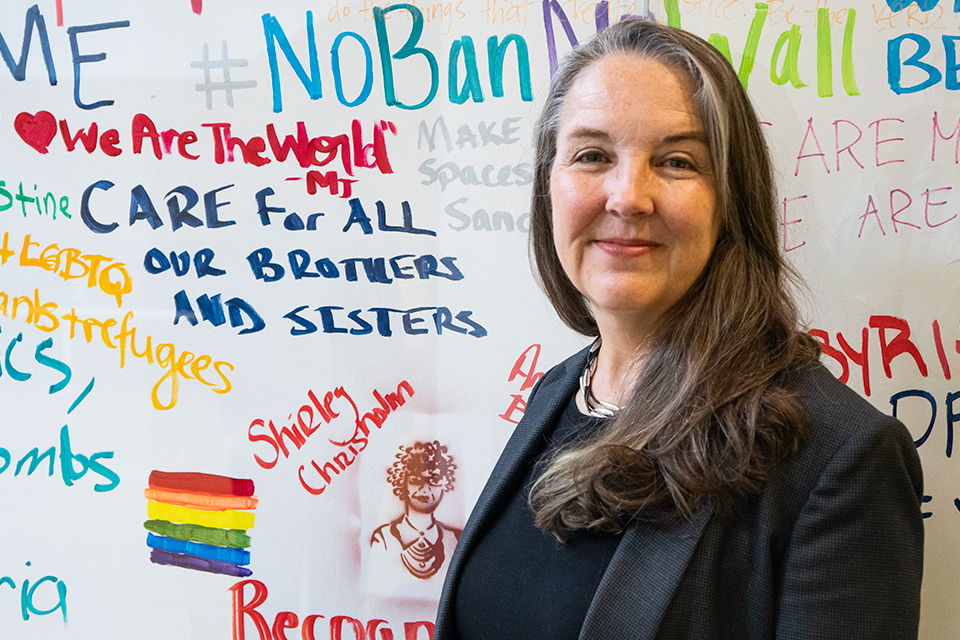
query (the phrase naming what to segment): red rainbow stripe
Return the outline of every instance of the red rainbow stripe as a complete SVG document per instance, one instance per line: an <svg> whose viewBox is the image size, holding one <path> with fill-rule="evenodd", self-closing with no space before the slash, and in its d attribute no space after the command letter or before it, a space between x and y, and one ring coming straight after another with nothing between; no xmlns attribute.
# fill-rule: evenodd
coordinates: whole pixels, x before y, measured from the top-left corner
<svg viewBox="0 0 960 640"><path fill-rule="evenodd" d="M150 488L166 491L198 493L212 495L221 495L250 497L254 495L254 484L252 480L246 479L238 479L211 474L191 472L172 472L152 471L149 478Z"/></svg>

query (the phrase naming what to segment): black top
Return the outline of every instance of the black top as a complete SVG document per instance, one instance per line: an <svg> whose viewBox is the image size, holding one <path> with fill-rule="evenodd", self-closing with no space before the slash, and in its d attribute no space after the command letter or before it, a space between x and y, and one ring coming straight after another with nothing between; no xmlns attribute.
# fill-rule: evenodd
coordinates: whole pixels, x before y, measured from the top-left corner
<svg viewBox="0 0 960 640"><path fill-rule="evenodd" d="M598 585L620 541L621 534L597 534L580 531L572 532L564 545L535 527L528 501L529 488L543 470L543 464L533 465L521 484L514 487L511 500L465 561L456 596L456 619L459 637L463 640L522 638L526 640L560 640L577 638ZM543 438L543 453L550 452L596 429L604 421L581 414L572 396L553 433Z"/></svg>

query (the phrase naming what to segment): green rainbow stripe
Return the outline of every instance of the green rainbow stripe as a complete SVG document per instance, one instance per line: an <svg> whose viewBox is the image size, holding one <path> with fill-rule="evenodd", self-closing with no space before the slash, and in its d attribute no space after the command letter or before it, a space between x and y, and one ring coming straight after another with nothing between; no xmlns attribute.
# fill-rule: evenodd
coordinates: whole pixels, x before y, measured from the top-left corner
<svg viewBox="0 0 960 640"><path fill-rule="evenodd" d="M144 528L156 534L184 541L202 543L211 545L235 548L245 548L251 546L251 538L243 530L235 529L219 529L190 524L176 524L161 520L148 520L143 524Z"/></svg>

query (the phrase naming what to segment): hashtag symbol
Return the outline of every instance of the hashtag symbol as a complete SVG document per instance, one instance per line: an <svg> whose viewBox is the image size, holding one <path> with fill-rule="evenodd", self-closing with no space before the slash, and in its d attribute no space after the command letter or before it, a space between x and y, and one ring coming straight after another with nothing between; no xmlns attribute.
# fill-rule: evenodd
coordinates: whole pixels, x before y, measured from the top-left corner
<svg viewBox="0 0 960 640"><path fill-rule="evenodd" d="M230 59L228 55L227 43L225 39L222 43L222 56L220 60L210 60L209 53L209 45L203 44L203 60L189 63L191 67L202 69L204 74L204 83L196 85L196 91L206 92L206 109L212 109L212 96L214 91L225 91L227 104L231 109L234 105L233 98L233 91L237 89L253 88L257 86L257 81L231 81L230 74L230 69L236 67L247 67L247 59ZM220 69L222 73L222 81L214 82L211 78L211 69Z"/></svg>

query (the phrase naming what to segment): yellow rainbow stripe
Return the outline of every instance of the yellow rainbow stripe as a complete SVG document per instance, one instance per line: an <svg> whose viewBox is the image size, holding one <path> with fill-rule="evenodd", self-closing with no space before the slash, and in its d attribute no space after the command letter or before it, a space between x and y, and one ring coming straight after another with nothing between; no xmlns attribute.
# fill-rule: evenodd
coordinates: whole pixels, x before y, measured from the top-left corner
<svg viewBox="0 0 960 640"><path fill-rule="evenodd" d="M205 511L186 507L176 506L148 500L147 508L148 518L184 524L194 524L214 528L247 530L254 527L255 519L255 514L241 511L230 510L222 511Z"/></svg>

